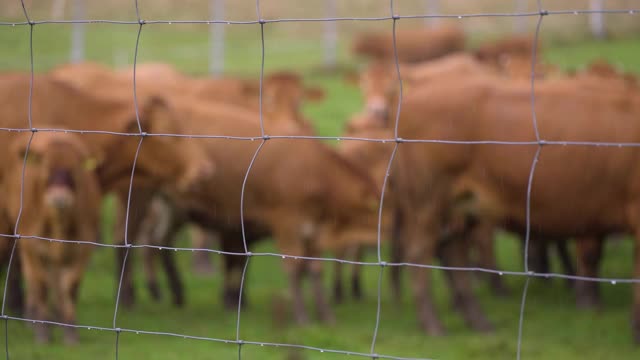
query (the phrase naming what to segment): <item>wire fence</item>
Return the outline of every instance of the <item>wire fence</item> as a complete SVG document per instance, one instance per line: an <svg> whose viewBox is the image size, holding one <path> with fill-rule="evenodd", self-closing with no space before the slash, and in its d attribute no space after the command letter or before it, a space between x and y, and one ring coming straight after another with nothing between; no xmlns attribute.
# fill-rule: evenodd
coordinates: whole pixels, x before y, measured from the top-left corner
<svg viewBox="0 0 640 360"><path fill-rule="evenodd" d="M10 335L8 328L8 321L20 321L111 332L115 333L115 358L119 358L120 337L122 333L130 333L177 337L186 339L216 342L238 346L238 359L242 358L244 348L248 346L265 346L291 348L377 359L409 359L389 354L376 353L377 336L381 321L382 277L385 269L392 267L407 267L453 271L478 272L527 278L521 298L518 335L514 335L517 346L516 358L520 360L525 309L530 280L534 278L557 278L596 282L640 284L640 279L628 278L599 278L576 276L557 273L535 273L528 269L528 253L531 230L530 212L532 193L532 183L540 155L544 147L557 146L640 147L640 143L593 142L579 141L551 141L541 136L537 123L534 66L537 54L534 45L531 74L531 118L536 141L453 141L437 139L401 139L398 133L403 93L402 74L397 54L395 34L398 22L409 19L422 19L432 24L432 20L482 18L532 18L537 20L535 31L535 44L539 42L539 34L545 19L551 16L582 14L597 18L604 14L624 14L634 16L640 8L605 10L601 8L547 11L539 0L536 11L520 11L509 13L477 13L437 14L437 2L427 1L427 14L397 15L393 0L389 0L389 12L388 16L368 17L285 18L264 19L261 12L260 0L256 0L256 20L242 21L225 20L216 15L224 8L213 6L212 20L148 20L141 18L139 4L135 1L136 21L98 19L83 19L81 9L76 14L77 20L33 20L23 1L24 22L1 22L0 26L24 26L30 29L31 92L33 89L34 63L33 35L34 29L53 24L72 24L78 29L87 24L138 25L138 30L134 53L134 93L139 134L71 129L37 128L33 126L31 93L29 100L28 124L24 129L2 128L1 131L31 133L29 145L37 132L67 132L83 134L104 134L122 136L139 137L129 184L129 198L126 205L125 233L124 244L109 244L67 239L54 239L20 233L21 214L17 217L14 234L0 234L3 238L16 239L11 252L3 295L1 318L5 320L5 342L6 358L10 358ZM140 35L149 25L174 23L207 24L212 26L212 36L221 41L225 26L259 24L261 39L260 104L262 104L265 55L264 30L269 24L288 22L322 22L326 24L327 34L327 43L335 42L337 35L334 23L349 21L388 22L394 36L395 63L400 93L399 106L395 115L394 137L388 139L332 136L282 136L266 134L261 107L260 112L260 136L246 137L210 134L205 135L165 134L143 132L137 102L135 84ZM11 316L7 315L6 309L8 280L15 260L17 243L27 241L50 241L126 250L122 273L132 249L147 248L178 251L199 251L225 255L246 257L242 278L238 307L235 338L217 338L194 336L168 332L159 332L121 327L118 320L120 297L123 276L120 277L111 327L100 327L89 325L78 325ZM523 271L503 271L478 267L458 267L400 262L396 263L383 261L381 254L381 232L382 210L385 199L384 193L398 148L407 143L431 143L456 145L465 144L519 146L538 146L531 166L527 191L526 227ZM387 166L379 207L377 257L376 262L352 261L344 259L295 256L277 253L258 253L249 251L244 222L244 203L245 187L255 161L259 158L265 143L279 139L301 139L363 141L395 144ZM145 139L156 136L169 137L220 139L240 141L260 141L245 174L241 196L242 239L245 252L239 253L207 249L134 244L128 237L129 212L138 155ZM349 264L379 268L376 321L372 333L370 352L355 352L343 349L331 349L299 344L261 342L240 337L240 330L243 325L240 312L246 270L251 259L256 257L272 257ZM328 45L326 61L335 62L335 48ZM82 46L78 45L71 58L79 61L82 57ZM80 44L84 41L82 36L75 35L73 44ZM221 71L222 63L212 64L212 71ZM330 13L335 7L335 2L331 0L326 3ZM23 184L27 163L28 150L23 165ZM23 206L24 187L21 194L20 210ZM222 47L214 51L221 57ZM418 359L428 359L428 353Z"/></svg>
<svg viewBox="0 0 640 360"><path fill-rule="evenodd" d="M214 75L218 75L224 73L225 53L225 27L220 23L216 23L211 26L209 40L209 72ZM602 39L607 35L607 23L603 11L607 8L604 0L589 0L587 9L592 11L588 18L588 30L593 37ZM339 30L336 22L325 22L323 32L324 53L323 66L330 68L335 67L337 63L337 51L339 35ZM81 23L75 24L72 31L72 43L70 57L72 62L83 60L85 51L85 33L86 29ZM226 4L227 0L209 0L208 9L210 19L221 20L227 18ZM424 13L434 15L443 14L443 8L448 4L442 4L440 0L422 0ZM71 20L79 20L86 18L85 0L73 0L70 5L72 14ZM66 0L56 0L51 4L50 19L61 20L67 7ZM323 10L326 18L339 18L339 8L334 0L327 0ZM513 32L518 33L526 32L529 28L526 17L513 17ZM530 4L530 0L513 0L513 12L518 13L526 13ZM438 24L440 16L426 16L423 20L427 26L434 26Z"/></svg>

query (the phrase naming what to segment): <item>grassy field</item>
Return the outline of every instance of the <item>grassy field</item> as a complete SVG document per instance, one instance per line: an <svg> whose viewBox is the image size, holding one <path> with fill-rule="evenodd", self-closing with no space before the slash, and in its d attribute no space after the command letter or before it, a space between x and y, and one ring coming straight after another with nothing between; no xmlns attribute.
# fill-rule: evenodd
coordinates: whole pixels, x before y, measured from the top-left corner
<svg viewBox="0 0 640 360"><path fill-rule="evenodd" d="M604 307L600 312L579 311L575 308L572 294L560 280L533 280L529 288L524 319L522 354L524 359L628 359L640 357L640 351L632 345L629 324L631 289L630 285L602 284ZM479 335L467 329L458 314L452 311L441 273L436 272L435 290L438 308L450 332L448 337L434 338L423 335L417 328L413 303L407 290L401 307L390 300L388 279L383 282L380 327L375 349L377 353L394 356L447 359L513 359L516 354L520 300L525 280L520 277L505 277L513 295L506 299L492 298L483 282L478 284L477 291L489 317L499 329L494 335ZM272 311L274 298L286 295L286 284L279 258L253 257L250 263L246 285L250 308L240 316L240 338L251 341L301 344L320 348L369 353L375 324L376 296L379 268L373 267L365 269L366 299L360 303L352 301L334 307L339 321L334 327L314 325L302 328L291 325L284 328L274 325ZM224 311L221 302L219 273L210 277L197 277L190 272L190 253L179 253L178 257L186 278L187 302L185 309L174 309L167 300L154 304L141 286L138 305L132 310L119 309L116 327L233 340L236 335L236 313ZM327 88L328 96L324 103L308 105L305 109L322 135L339 135L344 119L362 105L357 89L344 85L340 77L311 71L323 56L317 44L301 41L280 41L276 33L266 32L265 66L267 70L289 68L305 71L310 82ZM179 25L145 26L140 42L139 61L168 61L191 73L204 73L207 63L206 32L191 28L182 30ZM119 359L221 359L238 358L238 345L166 336L122 333L119 340ZM81 345L71 348L56 344L45 346L35 346L27 323L10 321L8 325L8 345L11 359L112 359L116 357L115 332L81 329ZM112 328L115 307L114 250L101 248L96 251L81 290L79 309L79 325ZM577 67L596 57L606 57L630 70L640 72L640 48L638 38L604 43L581 43L546 49L545 55L548 60L568 68ZM137 31L137 26L90 25L88 29L87 54L90 59L113 64L131 63ZM68 59L69 25L38 25L33 32L34 67L41 72ZM255 74L259 71L260 55L259 27L248 25L231 34L226 58L230 73ZM0 27L0 68L8 70L25 70L29 68L29 27ZM631 241L625 240L607 243L602 276L624 278L631 277ZM519 241L502 234L499 238L499 264L506 270L522 270ZM252 345L243 345L242 359L286 359L293 355L287 348ZM308 350L298 354L305 359L340 359L348 356ZM263 242L252 251L275 251L270 242ZM105 240L113 235L105 225ZM349 60L342 46L340 59ZM4 327L0 327L0 339L5 338ZM219 265L222 259L214 255L215 264ZM110 221L107 205L105 215Z"/></svg>

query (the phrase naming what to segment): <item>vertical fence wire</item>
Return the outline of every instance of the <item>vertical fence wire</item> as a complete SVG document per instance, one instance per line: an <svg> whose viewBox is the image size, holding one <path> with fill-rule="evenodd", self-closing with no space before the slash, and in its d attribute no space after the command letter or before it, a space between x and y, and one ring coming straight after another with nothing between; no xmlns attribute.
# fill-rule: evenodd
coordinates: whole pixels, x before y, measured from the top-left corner
<svg viewBox="0 0 640 360"><path fill-rule="evenodd" d="M256 0L256 21L227 23L260 24L261 52L259 103L260 137L236 137L211 134L197 137L243 141L260 140L244 175L240 197L240 215L244 253L231 253L209 249L198 249L134 244L128 237L129 217L135 170L143 140L148 136L196 137L184 134L149 134L144 131L140 122L136 84L136 70L140 37L144 24L165 23L165 21L146 21L140 18L139 2L135 0L137 22L95 21L84 20L84 0L75 0L74 24L74 34L81 28L84 34L84 24L92 22L111 22L115 24L138 24L133 65L133 96L138 133L126 134L102 133L123 136L133 135L140 137L132 164L125 215L124 245L91 244L125 251L116 297L112 326L103 328L10 316L6 314L7 290L11 268L19 242L48 240L69 243L78 243L82 241L59 239L47 239L31 234L20 234L19 226L22 214L25 172L31 143L37 131L62 131L54 129L40 129L34 126L32 120L32 109L34 81L34 62L33 33L36 25L47 23L68 23L59 20L32 21L23 0L20 0L26 21L22 25L29 25L30 77L28 107L28 128L7 130L31 132L22 164L20 206L12 234L2 236L14 239L5 280L1 314L5 322L5 351L7 360L10 354L8 320L25 321L115 332L115 358L119 357L120 335L124 332L169 336L223 343L232 342L238 346L238 359L242 358L243 345L254 345L293 348L378 359L408 359L404 357L376 354L376 345L381 319L382 283L384 269L389 266L417 267L425 269L438 269L450 271L472 271L524 277L525 282L521 299L518 326L517 359L521 359L525 305L531 280L539 276L587 281L638 284L640 279L615 279L593 278L560 274L538 274L528 270L528 251L531 234L531 204L534 175L543 147L553 145L640 147L637 143L619 143L548 141L542 138L539 131L536 113L535 78L539 35L543 18L552 14L569 14L564 11L549 12L543 9L541 1L537 1L538 13L526 13L520 6L514 14L481 14L437 15L440 9L429 6L425 20L452 17L490 17L511 16L525 19L531 16L537 16L538 20L535 32L531 63L531 116L536 142L502 141L448 141L437 139L422 139L409 141L416 143L435 143L456 145L463 144L487 144L521 146L537 146L530 170L527 187L525 244L523 254L524 272L499 271L495 269L438 266L427 264L389 263L382 260L382 226L385 192L399 145L408 141L399 137L399 126L403 96L403 85L398 54L396 32L397 24L400 19L421 17L395 15L393 0L389 0L390 16L377 18L337 18L335 14L336 1L332 0L327 1L328 17L320 19L263 19L260 8L260 0ZM335 139L355 141L390 142L395 143L387 164L379 202L377 232L377 262L352 261L341 259L306 257L275 253L253 253L249 251L245 229L245 193L249 176L254 164L267 141L274 139ZM398 103L395 116L394 137L390 139L306 136L279 136L266 134L263 117L263 90L265 55L264 25L273 22L298 21L325 21L325 63L336 62L335 45L337 41L336 22L345 20L358 21L392 21L392 26L395 70L398 82ZM338 261L359 266L375 266L379 268L377 288L376 320L369 353L330 349L298 344L282 344L242 339L240 332L242 299L247 269L251 258L257 256L276 256L286 259L333 262ZM246 257L242 273L238 301L235 340L191 336L183 334L120 328L117 324L119 300L129 251L138 248L171 249L185 251L197 250L226 255ZM224 11L223 0L212 0L213 8L211 26L212 47L223 46ZM591 1L592 9L570 12L587 14L593 17L609 13L628 13L632 15L639 10L633 9L609 11L603 10L602 1ZM72 62L79 61L84 57L84 35L74 35ZM212 49L210 70L215 73L222 72L222 64L214 64L215 54L224 57L224 51ZM89 133L83 130L71 130L70 132ZM181 21L185 23L202 23L197 21ZM426 4L437 4L435 0Z"/></svg>

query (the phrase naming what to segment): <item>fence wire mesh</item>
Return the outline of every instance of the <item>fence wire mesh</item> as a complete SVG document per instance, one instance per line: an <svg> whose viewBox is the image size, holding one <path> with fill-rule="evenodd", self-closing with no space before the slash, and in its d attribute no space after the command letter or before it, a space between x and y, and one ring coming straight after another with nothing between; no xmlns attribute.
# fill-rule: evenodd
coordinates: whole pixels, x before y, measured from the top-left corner
<svg viewBox="0 0 640 360"><path fill-rule="evenodd" d="M260 0L255 2L256 20L245 21L217 19L203 20L151 20L141 18L138 0L134 1L137 21L112 20L108 19L44 20L32 20L24 0L20 0L25 21L15 22L0 22L0 26L29 26L29 55L31 80L27 123L25 128L0 128L2 132L31 133L24 160L22 172L23 186L29 148L37 132L61 132L83 134L99 134L139 138L130 176L125 216L124 244L109 244L83 240L48 238L19 232L22 214L24 186L21 191L20 211L12 234L0 234L4 238L14 240L5 277L1 316L5 322L5 343L6 359L10 358L10 334L7 327L9 321L49 324L64 327L111 332L115 333L115 358L119 359L120 334L125 333L166 336L236 345L238 349L238 359L242 358L244 346L261 346L290 348L376 359L411 359L376 352L376 343L381 322L382 282L384 270L390 267L408 267L449 271L479 272L504 276L517 276L526 278L521 297L518 332L516 336L517 348L516 358L520 360L527 295L531 278L556 278L595 282L640 284L640 279L622 278L587 277L557 273L537 273L529 270L528 261L531 232L531 217L532 185L537 165L544 147L555 146L637 147L640 143L569 141L548 140L541 136L537 125L536 106L535 78L536 51L544 18L550 16L604 14L626 14L632 16L640 12L640 8L608 10L604 9L595 10L583 9L547 11L540 0L537 0L537 11L502 13L473 13L445 14L433 13L402 15L396 13L393 0L389 1L389 15L378 17L282 18L264 19L261 13ZM527 192L526 224L523 271L507 271L478 267L461 267L384 261L381 249L383 207L387 185L398 149L406 143L420 143L447 144L454 146L464 144L518 146L538 146L530 168ZM505 141L499 140L459 141L436 139L404 139L399 137L398 128L402 109L403 89L402 73L396 46L396 29L399 22L406 19L454 19L461 20L480 17L528 17L538 19L535 29L530 82L531 119L536 141ZM248 247L244 218L245 188L255 162L267 142L282 140L325 140L362 141L378 143L393 143L394 147L388 160L380 198L378 218L377 261L373 262L351 260L327 257L309 257L267 252L251 252ZM336 22L340 21L361 21L388 22L393 32L394 60L399 90L399 104L395 117L394 137L385 139L343 136L271 135L265 132L263 113L263 84L265 73L265 27L275 23L292 22ZM140 112L136 89L136 70L141 35L146 28L155 24L220 24L226 26L259 24L261 44L259 109L260 123L260 136L231 136L215 134L204 135L144 132L140 120ZM260 141L246 171L242 185L240 214L244 252L239 253L219 250L187 247L170 247L147 244L135 244L128 237L129 213L138 156L145 139L150 137L175 137L193 139L222 139L238 141ZM270 257L346 264L379 268L375 321L369 353L338 349L332 349L300 344L264 342L241 338L241 306L246 273L251 259L257 257ZM99 24L134 25L138 27L133 57L133 95L138 133L73 129L42 128L34 127L32 117L32 105L34 74L34 59L33 36L35 29L45 28L47 24ZM216 338L120 327L118 320L120 297L125 269L130 251L141 248L190 252L198 251L221 255L245 257L238 303L235 338ZM69 324L55 321L47 321L7 315L6 311L8 280L15 260L18 243L25 241L47 241L126 250L118 285L111 327ZM428 359L428 354L415 359Z"/></svg>

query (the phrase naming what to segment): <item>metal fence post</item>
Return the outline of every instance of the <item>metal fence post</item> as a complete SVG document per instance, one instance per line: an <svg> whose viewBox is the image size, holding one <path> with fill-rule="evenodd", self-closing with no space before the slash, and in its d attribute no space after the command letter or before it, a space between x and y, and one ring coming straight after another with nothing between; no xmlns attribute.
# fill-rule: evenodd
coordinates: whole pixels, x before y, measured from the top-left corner
<svg viewBox="0 0 640 360"><path fill-rule="evenodd" d="M439 0L425 0L425 10L427 14L432 15L440 14L440 4ZM432 27L436 26L439 23L440 19L438 18L432 18L426 17L425 20L425 25Z"/></svg>
<svg viewBox="0 0 640 360"><path fill-rule="evenodd" d="M72 26L71 43L71 51L70 58L71 62L79 62L84 60L85 54L85 24L79 23L74 22ZM85 0L74 0L73 7L73 20L83 20L85 17Z"/></svg>
<svg viewBox="0 0 640 360"><path fill-rule="evenodd" d="M338 38L337 23L336 21L324 21L324 62L326 67L334 67L337 63L337 42ZM336 0L325 0L326 5L325 9L327 18L336 18L337 8Z"/></svg>
<svg viewBox="0 0 640 360"><path fill-rule="evenodd" d="M211 75L218 76L224 72L225 54L225 25L221 23L215 23L210 25L210 35L209 39L210 43L209 66L209 71ZM218 21L224 20L225 14L225 0L210 0L210 19Z"/></svg>
<svg viewBox="0 0 640 360"><path fill-rule="evenodd" d="M590 0L590 10L597 11L590 14L589 19L589 24L590 30L592 34L595 38L602 39L606 36L605 26L603 13L598 12L604 10L604 0Z"/></svg>
<svg viewBox="0 0 640 360"><path fill-rule="evenodd" d="M524 16L515 16L513 19L513 31L519 34L523 33L527 30L526 28L528 17ZM525 13L528 9L528 0L515 0L515 13L518 14Z"/></svg>

